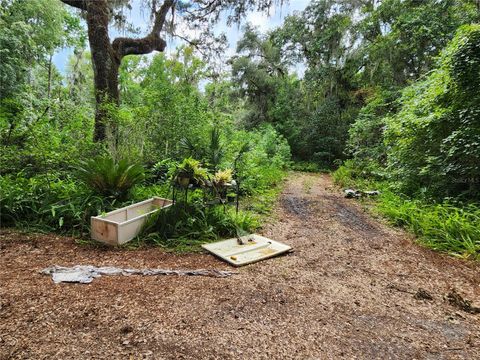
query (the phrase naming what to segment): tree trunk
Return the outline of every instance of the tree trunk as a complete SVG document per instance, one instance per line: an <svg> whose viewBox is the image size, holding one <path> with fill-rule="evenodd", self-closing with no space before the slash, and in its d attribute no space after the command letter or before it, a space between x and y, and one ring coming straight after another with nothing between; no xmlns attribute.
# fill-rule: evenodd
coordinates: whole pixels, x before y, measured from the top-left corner
<svg viewBox="0 0 480 360"><path fill-rule="evenodd" d="M92 62L94 73L95 91L96 105L94 135L94 141L98 142L105 141L107 125L109 121L109 104L119 106L118 73L120 62L111 45L108 32L109 13L106 0L87 1L87 14L88 34L92 57Z"/></svg>
<svg viewBox="0 0 480 360"><path fill-rule="evenodd" d="M150 53L154 51L163 52L167 43L160 36L168 11L172 8L176 0L164 0L159 10L154 13L154 22L151 32L143 38L134 39L121 37L116 39L111 43L108 32L108 27L111 14L106 0L60 0L64 3L86 12L87 27L93 65L96 105L94 136L94 142L100 142L106 140L107 130L107 125L109 125L116 142L117 140L117 125L114 121L110 121L111 105L118 108L119 102L118 76L120 61L124 56L133 54L137 55Z"/></svg>

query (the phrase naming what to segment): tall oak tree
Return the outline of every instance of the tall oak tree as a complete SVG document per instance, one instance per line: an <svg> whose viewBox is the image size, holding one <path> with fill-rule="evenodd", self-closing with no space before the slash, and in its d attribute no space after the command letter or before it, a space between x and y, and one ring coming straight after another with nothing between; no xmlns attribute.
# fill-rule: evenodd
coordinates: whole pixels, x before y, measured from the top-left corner
<svg viewBox="0 0 480 360"><path fill-rule="evenodd" d="M161 31L166 31L198 47L207 47L214 48L218 39L213 36L212 27L220 18L220 14L225 10L230 10L227 19L228 23L240 22L246 12L251 10L268 11L274 3L283 3L283 0L200 0L190 1L168 0L147 0L142 3L150 8L152 23L150 31L146 36L140 38L118 37L111 41L109 34L109 26L114 15L112 9L118 4L123 5L128 4L129 0L121 2L117 0L60 0L66 4L80 10L85 14L94 72L96 107L94 137L94 141L104 141L106 136L108 112L106 104L119 105L118 72L123 56L147 54L156 51L162 52L166 47L166 41ZM180 23L184 26L194 30L198 37L194 39L184 34L177 33L175 23Z"/></svg>

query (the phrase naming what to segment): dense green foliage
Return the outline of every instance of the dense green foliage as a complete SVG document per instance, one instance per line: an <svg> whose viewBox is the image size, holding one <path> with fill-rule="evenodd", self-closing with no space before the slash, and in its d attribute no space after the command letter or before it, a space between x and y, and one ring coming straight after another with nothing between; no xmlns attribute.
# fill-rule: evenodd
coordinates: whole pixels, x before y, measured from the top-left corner
<svg viewBox="0 0 480 360"><path fill-rule="evenodd" d="M301 12L288 16L280 27L265 33L246 23L234 54L219 73L209 53L202 59L195 43L178 47L171 55L125 56L119 67L120 104L109 103L100 109L108 115L106 141L93 143L95 104L91 56L85 48L86 32L79 17L55 0L0 0L0 109L0 219L3 226L31 226L42 229L76 233L88 231L88 217L155 195L166 196L189 194L188 201L158 215L147 238L165 247L196 245L203 239L229 235L259 226L250 212L235 214L231 208L233 187L241 193L243 210L252 210L257 214L268 214L288 167L304 172L337 169L333 178L344 186L382 189L377 209L397 224L411 228L428 246L467 257L478 257L478 202L480 198L480 16L475 0L341 0L314 0ZM52 55L66 45L74 49L64 75L52 64Z"/></svg>
<svg viewBox="0 0 480 360"><path fill-rule="evenodd" d="M271 189L281 181L289 164L290 150L285 140L272 128L267 126L249 132L236 125L232 114L216 106L209 106L209 94L200 92L199 82L207 78L206 64L193 54L192 48L182 47L170 59L159 53L152 61L139 57L126 58L120 70L120 89L122 96L120 107L108 107L113 122L106 144L92 143L94 103L92 92L92 71L88 53L78 47L70 60L65 79L53 68L56 80L46 77L42 58L28 58L30 70L14 68L14 61L20 66L19 60L12 60L12 69L25 72L22 88L2 92L1 122L2 144L0 188L0 220L2 225L81 235L88 233L90 217L153 196L171 197L174 180L181 170L192 171L193 185L215 184L215 191L205 190L207 196L199 196L195 189L184 207L175 207L161 215L169 217L174 210L177 219L164 228L159 223L152 229L146 240L169 247L189 245L257 227L257 216L242 210L237 214L225 197L223 205L205 205L205 198L228 195L223 188L233 175L239 184L243 207L266 209L261 200L248 197L273 194ZM19 2L12 2L10 10L17 5L33 23L68 19L72 16L61 8L53 9L44 4L35 8L38 13L32 13ZM53 38L30 38L32 49L46 47ZM60 44L76 33L76 27L58 35ZM182 200L183 189L177 189L177 197ZM2 18L13 21L5 11Z"/></svg>
<svg viewBox="0 0 480 360"><path fill-rule="evenodd" d="M479 259L480 251L479 172L480 165L479 90L471 86L480 76L478 64L480 54L479 25L461 27L458 33L439 59L438 67L422 80L405 88L401 97L394 107L381 97L370 103L352 128L350 144L354 150L354 159L348 161L333 174L335 179L340 185L364 189L379 188L383 191L377 203L377 211L391 220L393 224L405 227L420 237L420 242L431 248L467 258ZM462 82L466 77L472 80Z"/></svg>
<svg viewBox="0 0 480 360"><path fill-rule="evenodd" d="M384 162L386 158L383 146L383 119L387 114L396 113L398 106L397 102L403 88L426 74L432 69L440 52L453 37L459 26L478 20L479 14L474 3L468 0L418 1L385 0L380 2L315 0L301 13L287 17L283 26L264 35L251 26L245 26L243 38L237 43L237 53L231 60L233 81L225 84L231 95L240 94L242 99L239 121L249 128L269 123L288 140L295 159L317 163L322 168L336 166L351 155L362 158L373 156L377 162ZM298 79L291 69L300 63L304 70L304 79Z"/></svg>
<svg viewBox="0 0 480 360"><path fill-rule="evenodd" d="M393 179L401 189L410 193L424 189L433 197L460 196L471 198L480 198L480 53L480 25L473 25L460 28L455 38L443 52L438 65L425 79L406 88L403 92L398 113L386 119L385 143L388 149L388 169Z"/></svg>
<svg viewBox="0 0 480 360"><path fill-rule="evenodd" d="M163 211L155 213L148 221L143 230L142 241L149 242L159 245L168 249L173 249L180 251L198 249L201 244L211 240L216 240L220 237L224 237L241 236L256 229L259 225L258 219L253 213L244 211L236 214L234 209L228 209L226 210L221 207L206 207L202 206L198 203L191 203L187 204L179 202Z"/></svg>
<svg viewBox="0 0 480 360"><path fill-rule="evenodd" d="M478 84L480 76L480 25L466 25L459 28L456 35L439 56L435 67L425 76L402 90L400 97L395 98L391 92L384 91L375 95L360 112L357 120L350 130L349 146L353 159L345 163L340 172L348 172L354 177L389 181L393 189L406 195L426 197L437 201L447 197L453 197L468 202L480 199L480 107L480 95Z"/></svg>
<svg viewBox="0 0 480 360"><path fill-rule="evenodd" d="M148 239L164 244L185 244L191 240L202 241L258 227L256 215L241 210L237 215L231 205L222 199L225 205L205 205L204 200L211 197L226 196L225 185L233 175L239 184L243 207L267 209L255 196L273 194L272 190L283 178L290 161L289 144L271 127L265 126L248 132L235 123L235 109L223 109L220 97L216 97L218 104L210 104L211 91L201 92L199 83L208 79L207 65L188 47L180 47L175 55L168 57L159 53L152 60L136 56L124 58L120 70L121 105L107 107L111 121L107 141L102 144L92 143L94 103L90 55L83 49L85 36L79 19L54 1L25 2L19 1L3 1L0 20L11 32L1 36L2 66L2 84L0 115L1 148L0 165L0 225L74 234L87 234L90 217L153 196L171 197L173 181L181 169L192 165L196 166L193 177L198 180L194 185L214 184L213 196L208 189L202 197L195 189L189 197L189 203L176 214L179 218L162 231L158 223ZM63 77L51 63L51 53L65 44L76 47ZM177 189L177 196L181 199L182 189Z"/></svg>
<svg viewBox="0 0 480 360"><path fill-rule="evenodd" d="M85 106L81 103L74 104L68 99L68 95L61 83L61 76L52 63L52 56L55 51L66 45L73 46L84 46L85 33L81 27L79 18L70 14L54 1L47 0L31 1L10 1L2 0L0 9L0 85L0 175L22 169L27 175L45 171L48 168L58 168L64 166L71 160L78 157L79 153L87 151L90 144L89 124L92 120L88 111L76 111Z"/></svg>
<svg viewBox="0 0 480 360"><path fill-rule="evenodd" d="M95 216L100 212L111 209L115 203L95 195L76 181L70 177L62 178L50 175L38 175L34 177L25 177L23 173L0 176L1 195L0 200L0 219L2 226L17 226L27 229L50 231L58 231L70 234L81 234L87 231L90 216Z"/></svg>
<svg viewBox="0 0 480 360"><path fill-rule="evenodd" d="M378 211L398 225L405 226L418 235L423 243L430 247L468 257L478 258L480 239L477 229L478 216L480 153L480 132L479 89L480 69L478 65L480 53L479 26L471 23L479 20L479 13L472 1L397 1L381 1L377 6L362 8L363 17L358 22L352 21L345 31L356 37L359 45L347 55L341 71L348 75L353 64L355 70L349 77L356 94L362 94L363 100L353 106L358 110L349 129L345 152L350 158L334 174L335 181L344 186L365 189L380 188L383 194L378 201ZM347 7L342 16L352 9ZM296 26L303 21L295 19Z"/></svg>

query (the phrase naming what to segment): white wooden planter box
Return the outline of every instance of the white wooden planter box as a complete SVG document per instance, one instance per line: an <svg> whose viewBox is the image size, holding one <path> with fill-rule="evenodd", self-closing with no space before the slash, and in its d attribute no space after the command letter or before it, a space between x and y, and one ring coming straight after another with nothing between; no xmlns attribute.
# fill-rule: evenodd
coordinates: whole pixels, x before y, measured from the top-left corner
<svg viewBox="0 0 480 360"><path fill-rule="evenodd" d="M148 216L161 209L171 206L173 202L170 200L157 197L154 197L147 200L124 207L96 217L91 217L91 235L92 239L111 245L118 245L123 244L131 240L138 235Z"/></svg>

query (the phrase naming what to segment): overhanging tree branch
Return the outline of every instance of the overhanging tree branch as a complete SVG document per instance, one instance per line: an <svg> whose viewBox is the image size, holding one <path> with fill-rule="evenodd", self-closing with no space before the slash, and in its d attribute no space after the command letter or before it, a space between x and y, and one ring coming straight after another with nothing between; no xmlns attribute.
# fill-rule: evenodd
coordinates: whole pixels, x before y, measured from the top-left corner
<svg viewBox="0 0 480 360"><path fill-rule="evenodd" d="M73 7L77 8L81 10L87 10L86 0L61 0L61 2L62 2Z"/></svg>
<svg viewBox="0 0 480 360"><path fill-rule="evenodd" d="M176 0L165 0L159 10L155 12L155 17L153 26L151 32L146 36L138 39L121 37L115 39L112 44L113 48L120 59L127 55L134 54L138 55L143 54L147 54L155 50L161 52L166 48L166 41L160 37L160 32L162 31L168 11L174 6Z"/></svg>

